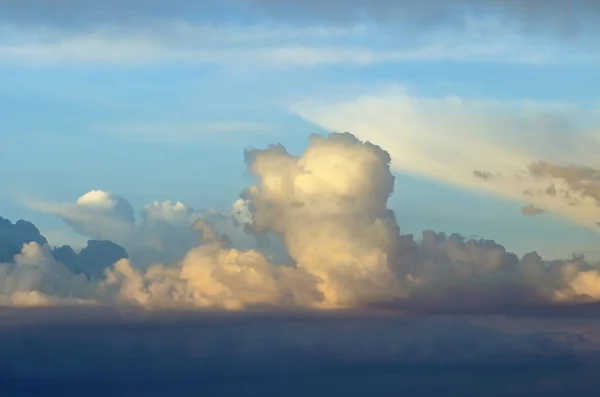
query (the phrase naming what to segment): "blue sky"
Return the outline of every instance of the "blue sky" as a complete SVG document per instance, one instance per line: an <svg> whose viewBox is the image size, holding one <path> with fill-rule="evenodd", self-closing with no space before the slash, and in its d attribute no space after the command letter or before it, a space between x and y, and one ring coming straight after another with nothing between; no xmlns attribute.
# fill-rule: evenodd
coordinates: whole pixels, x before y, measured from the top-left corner
<svg viewBox="0 0 600 397"><path fill-rule="evenodd" d="M235 1L229 3L176 1L167 6L155 3L143 8L136 2L65 2L51 6L32 1L0 1L0 81L0 168L5 170L0 191L0 215L13 220L24 218L33 221L55 244L82 240L58 218L27 206L28 201L71 202L90 190L101 189L126 197L137 209L154 200L180 200L195 208L229 208L249 181L243 158L244 149L282 142L290 152L300 154L310 134L344 129L390 150L398 183L389 206L396 211L401 230L417 234L426 229L492 238L520 254L535 250L549 257L569 255L572 251L593 251L600 240L594 227L600 216L594 194L581 193L583 180L571 181L553 174L557 184L579 198L577 206L549 197L523 195L524 190L541 186L537 179L510 179L490 183L472 178L471 170L515 175L532 163L542 160L563 167L572 164L598 168L600 76L594 16L599 12L594 2L547 2L555 5L533 10L499 1L428 2L419 7L408 1L370 3L333 1L327 9L317 1ZM525 217L520 208L532 202L547 212Z"/></svg>

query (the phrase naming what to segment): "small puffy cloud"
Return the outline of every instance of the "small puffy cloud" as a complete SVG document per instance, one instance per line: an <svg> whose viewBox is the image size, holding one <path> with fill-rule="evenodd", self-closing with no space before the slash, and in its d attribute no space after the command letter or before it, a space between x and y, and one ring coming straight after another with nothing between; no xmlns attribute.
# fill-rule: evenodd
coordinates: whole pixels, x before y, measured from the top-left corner
<svg viewBox="0 0 600 397"><path fill-rule="evenodd" d="M524 206L521 210L522 214L528 216L532 216L539 215L545 212L543 209L536 206L532 204L531 204Z"/></svg>
<svg viewBox="0 0 600 397"><path fill-rule="evenodd" d="M494 177L495 176L491 173L486 171L482 171L477 170L473 171L473 175L478 178L480 178L484 180L487 180Z"/></svg>
<svg viewBox="0 0 600 397"><path fill-rule="evenodd" d="M166 201L161 203L156 201L144 207L142 211L142 218L145 225L151 226L154 224L166 223L178 226L188 226L191 218L193 214L193 210L180 202L176 202Z"/></svg>
<svg viewBox="0 0 600 397"><path fill-rule="evenodd" d="M93 190L79 197L75 203L56 206L55 211L62 219L78 233L96 239L108 239L119 241L127 238L134 223L134 212L130 203L121 197L99 190Z"/></svg>
<svg viewBox="0 0 600 397"><path fill-rule="evenodd" d="M252 216L249 208L248 207L248 202L242 199L237 199L232 206L232 215L235 221L241 224L252 224Z"/></svg>

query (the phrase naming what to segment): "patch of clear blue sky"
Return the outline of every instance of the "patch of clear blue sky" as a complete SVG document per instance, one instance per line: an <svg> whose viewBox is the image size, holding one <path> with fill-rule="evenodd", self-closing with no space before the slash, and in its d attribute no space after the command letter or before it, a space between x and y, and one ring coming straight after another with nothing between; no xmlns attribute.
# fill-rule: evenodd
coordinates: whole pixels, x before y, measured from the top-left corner
<svg viewBox="0 0 600 397"><path fill-rule="evenodd" d="M25 209L9 198L14 193L24 193L36 198L60 202L71 201L91 189L102 189L123 195L138 208L154 200L181 200L196 208L227 207L250 181L243 162L243 149L250 147L264 147L271 143L282 143L293 153L301 153L309 134L324 131L285 112L285 101L335 90L343 91L383 84L400 84L422 95L457 95L467 97L503 99L531 99L588 103L596 100L600 87L598 69L587 66L533 66L467 62L415 62L366 66L336 66L266 70L237 70L215 66L159 65L140 67L80 67L0 68L0 131L3 153L0 157L0 169L4 169L0 205L1 215L12 219L23 218L31 220L43 229L67 230L56 218ZM413 177L399 176L391 207L396 210L402 231L418 234L425 229L478 235L496 240L519 253L535 250L554 256L597 244L597 234L546 214L532 218L521 216L519 204L493 197L466 192ZM244 132L215 136L189 143L144 143L101 134L97 125L116 123L143 124L187 124L230 120L272 123L276 130L262 134Z"/></svg>

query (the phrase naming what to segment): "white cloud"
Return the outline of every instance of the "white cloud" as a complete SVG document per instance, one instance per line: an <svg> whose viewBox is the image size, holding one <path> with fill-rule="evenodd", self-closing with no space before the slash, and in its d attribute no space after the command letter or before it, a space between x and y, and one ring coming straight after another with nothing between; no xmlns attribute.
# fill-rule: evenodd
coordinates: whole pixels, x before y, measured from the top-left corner
<svg viewBox="0 0 600 397"><path fill-rule="evenodd" d="M53 259L49 248L36 243L25 245L13 262L0 267L0 296L9 304L56 304L87 301L156 307L244 309L258 305L293 306L320 308L353 307L381 303L450 310L486 309L536 303L577 302L599 299L600 266L586 262L582 257L545 263L534 251L519 259L494 241L466 241L458 235L447 236L427 231L419 242L409 235L401 235L393 212L386 206L394 187L390 155L380 147L345 133L311 137L308 147L300 156L290 155L281 144L246 152L246 163L254 181L228 211L221 213L214 211L197 212L180 202L154 202L143 208L141 224L136 224L131 206L125 199L100 190L90 191L71 204L40 206L54 212L79 232L110 237L129 250L131 259L122 259L107 268L101 263L105 278L77 276ZM284 248L290 259L284 265L270 258L258 238L276 235L274 249ZM252 232L245 239L256 239L254 246L243 247L244 230ZM5 221L7 233L4 238L10 244L13 240L11 223ZM501 177L493 173L486 180L468 173L469 177L486 183ZM587 169L568 170L568 176L590 173ZM450 152L463 148L443 141ZM94 244L95 250L107 250L110 244ZM402 152L406 157L398 157L402 162L410 158L410 152ZM498 152L485 153L493 161ZM142 247L147 257L134 251Z"/></svg>
<svg viewBox="0 0 600 397"><path fill-rule="evenodd" d="M53 259L50 248L46 245L42 246L35 242L25 244L20 254L16 255L13 263L0 263L0 305L29 306L43 306L59 304L91 304L95 302L95 285L89 282L86 276L73 274L64 266Z"/></svg>
<svg viewBox="0 0 600 397"><path fill-rule="evenodd" d="M170 261L179 258L199 241L199 236L191 230L190 226L199 214L181 202L154 202L144 207L141 213L141 223L137 225L133 208L129 202L122 197L100 190L93 190L79 197L75 203L58 204L29 200L26 204L32 208L57 215L76 232L89 238L113 241L123 247L141 264L147 264L157 261Z"/></svg>
<svg viewBox="0 0 600 397"><path fill-rule="evenodd" d="M474 189L535 205L541 209L553 212L594 229L600 217L600 207L596 198L580 188L585 181L574 181L580 184L575 185L561 177L560 173L535 175L530 168L536 162L543 161L564 166L574 163L595 168L600 167L597 154L600 150L600 121L594 112L568 104L549 104L526 101L505 102L488 100L467 100L455 97L429 98L412 96L396 87L378 93L347 99L316 98L291 104L291 109L307 120L331 131L350 131L362 139L376 142L386 148L392 156L392 165L395 171L412 173L468 189ZM559 193L552 195L543 193L552 183Z"/></svg>

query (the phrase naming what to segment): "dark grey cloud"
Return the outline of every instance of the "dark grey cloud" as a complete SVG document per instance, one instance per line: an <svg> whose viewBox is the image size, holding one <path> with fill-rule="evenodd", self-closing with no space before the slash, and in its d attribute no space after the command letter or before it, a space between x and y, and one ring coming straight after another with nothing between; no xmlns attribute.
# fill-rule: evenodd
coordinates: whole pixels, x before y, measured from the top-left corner
<svg viewBox="0 0 600 397"><path fill-rule="evenodd" d="M54 248L52 254L55 260L63 264L75 274L85 274L89 276L103 277L104 270L115 263L119 260L129 258L128 253L120 246L108 240L89 240L86 246L80 252L76 252L73 248L67 245Z"/></svg>
<svg viewBox="0 0 600 397"><path fill-rule="evenodd" d="M467 26L467 18L474 20L495 17L500 19L502 28L517 29L526 34L550 34L563 38L572 38L598 30L597 20L600 16L600 3L595 0L531 0L525 1L507 0L428 0L424 1L402 0L331 0L326 2L317 0L234 0L226 2L211 0L194 1L188 0L175 0L167 2L152 0L143 2L136 0L108 0L100 2L92 0L39 1L35 0L5 0L0 2L1 19L8 22L82 28L94 23L121 22L136 24L155 18L182 18L190 20L202 20L216 24L228 21L239 21L241 16L246 21L274 21L285 24L295 23L304 24L353 24L371 21L398 28L438 29L442 27L463 28Z"/></svg>
<svg viewBox="0 0 600 397"><path fill-rule="evenodd" d="M18 0L1 0L0 5L0 20L8 23L27 24L35 24L46 27L85 28L95 24L115 24L128 23L133 24L146 23L150 20L157 18L174 18L191 19L195 17L200 19L207 12L217 18L226 16L230 6L219 4L223 2L215 0L192 1L188 0L175 0L167 2L156 0L141 1L137 0L107 0L103 1L87 0L62 0L58 1Z"/></svg>
<svg viewBox="0 0 600 397"><path fill-rule="evenodd" d="M560 165L549 162L541 161L530 165L530 172L535 176L548 176L562 179L570 183L574 183L582 181L600 181L600 170L596 169L592 167L575 165Z"/></svg>
<svg viewBox="0 0 600 397"><path fill-rule="evenodd" d="M474 176L481 179L486 180L488 180L494 177L494 176L491 172L476 170L474 170L473 173Z"/></svg>
<svg viewBox="0 0 600 397"><path fill-rule="evenodd" d="M578 205L580 202L576 196L578 194L589 197L600 203L600 170L592 167L572 164L568 165L563 165L545 161L542 161L531 164L528 168L531 175L537 178L547 178L564 182L568 188L559 191L555 183L551 183L546 189L537 193L553 196L561 195L564 199L569 200L571 205Z"/></svg>
<svg viewBox="0 0 600 397"><path fill-rule="evenodd" d="M501 329L488 319L473 317L375 315L356 312L286 312L223 313L219 312L191 313L148 313L97 308L62 308L39 310L0 310L0 387L17 395L33 395L42 391L44 395L166 395L277 395L295 396L340 394L351 396L377 391L377 395L398 395L399 391L416 396L437 395L441 392L459 395L529 395L545 391L577 393L588 392L598 385L595 362L597 353L588 335L597 327L593 320L573 322L577 326L567 327L567 320L561 320L564 330L555 330L556 324L546 330L524 328L519 321L507 317L503 322L510 332Z"/></svg>
<svg viewBox="0 0 600 397"><path fill-rule="evenodd" d="M430 0L418 2L407 0L375 0L367 2L356 0L334 0L325 2L316 0L250 0L250 2L268 12L281 16L302 15L308 18L337 21L349 21L372 20L393 24L400 22L409 26L434 28L439 25L464 25L467 17L473 18L490 16L500 18L507 27L515 27L527 33L548 32L565 37L571 37L581 34L587 29L596 29L594 18L600 16L600 3L594 0L575 0L567 2L560 0L530 0L526 1L498 0Z"/></svg>
<svg viewBox="0 0 600 397"><path fill-rule="evenodd" d="M584 256L576 256L562 260L545 261L535 252L530 252L520 258L493 240L477 239L468 239L458 234L447 235L426 230L418 241L411 235L402 235L402 258L409 267L408 274L419 282L419 286L413 289L408 297L401 301L383 303L397 305L405 310L424 310L439 313L498 313L518 307L528 307L544 304L561 304L555 300L558 292L572 293L572 302L588 301L587 291L575 291L570 287L579 273L598 270L600 266L586 261Z"/></svg>
<svg viewBox="0 0 600 397"><path fill-rule="evenodd" d="M51 253L53 258L64 265L75 274L80 274L102 276L104 269L110 266L120 259L128 258L128 253L120 246L110 241L104 240L89 240L86 246L80 251L76 251L70 246L53 247ZM34 242L40 245L47 245L48 241L32 223L20 220L13 224L10 220L0 217L0 263L8 263L13 261L14 256L20 254L24 245Z"/></svg>
<svg viewBox="0 0 600 397"><path fill-rule="evenodd" d="M21 252L21 249L24 244L31 242L35 242L41 245L47 244L47 240L33 224L24 220L20 220L13 224L10 220L0 217L0 263L12 261L13 257Z"/></svg>

